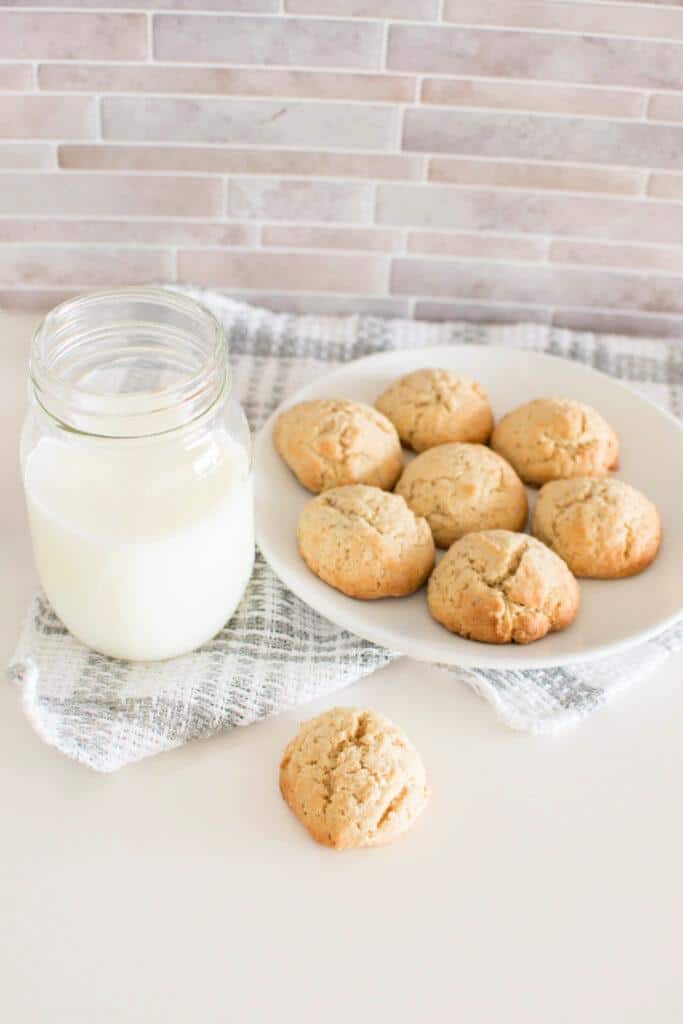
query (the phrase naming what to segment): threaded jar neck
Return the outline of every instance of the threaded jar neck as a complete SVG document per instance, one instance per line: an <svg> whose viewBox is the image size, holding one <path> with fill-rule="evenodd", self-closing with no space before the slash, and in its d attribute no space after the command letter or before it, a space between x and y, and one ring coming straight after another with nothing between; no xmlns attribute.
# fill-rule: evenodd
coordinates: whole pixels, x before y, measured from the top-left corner
<svg viewBox="0 0 683 1024"><path fill-rule="evenodd" d="M67 430L94 436L128 438L153 436L186 426L202 416L225 395L229 387L226 340L219 322L207 310L185 295L154 288L131 287L85 295L59 305L46 316L34 334L30 362L30 379L37 402L51 418Z"/></svg>

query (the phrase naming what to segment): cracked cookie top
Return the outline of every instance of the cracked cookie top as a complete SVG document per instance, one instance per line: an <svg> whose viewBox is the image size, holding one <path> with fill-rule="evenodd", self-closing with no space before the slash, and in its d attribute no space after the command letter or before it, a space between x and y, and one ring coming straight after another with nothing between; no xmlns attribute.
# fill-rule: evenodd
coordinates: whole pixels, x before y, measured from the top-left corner
<svg viewBox="0 0 683 1024"><path fill-rule="evenodd" d="M619 447L617 435L608 423L595 409L578 401L553 398L541 398L518 407L502 418L495 428L491 440L491 447L508 460L522 479L528 484L541 485L552 480L581 476L602 477L618 466Z"/></svg>
<svg viewBox="0 0 683 1024"><path fill-rule="evenodd" d="M563 629L573 621L579 608L579 589L576 580L562 559L538 540L527 535L503 530L492 530L467 534L453 544L432 574L429 582L428 597L429 609L434 618L451 631L467 638L489 643L527 643L540 639L549 632Z"/></svg>
<svg viewBox="0 0 683 1024"><path fill-rule="evenodd" d="M425 770L418 752L399 728L387 719L372 711L352 708L334 708L302 724L298 733L286 748L280 767L280 786L284 799L315 840L337 849L374 846L390 841L409 828L423 809L428 797Z"/></svg>
<svg viewBox="0 0 683 1024"><path fill-rule="evenodd" d="M541 489L533 514L533 533L556 552L577 576L607 579L631 576L645 569L655 558L661 542L661 527L658 512L653 503L640 492L623 481L611 479L579 478L550 482Z"/></svg>
<svg viewBox="0 0 683 1024"><path fill-rule="evenodd" d="M375 406L394 424L403 443L418 453L438 445L456 441L480 443L488 441L493 425L492 412L486 393L478 382L445 369L425 368L410 373L396 380L376 399Z"/></svg>
<svg viewBox="0 0 683 1024"><path fill-rule="evenodd" d="M502 457L483 445L456 442L435 447L417 456L405 469L394 492L403 496L414 513L427 519L437 545L445 549L460 537L469 532L499 528L516 531L523 529L527 518L527 500L525 488L514 470Z"/></svg>
<svg viewBox="0 0 683 1024"><path fill-rule="evenodd" d="M316 493L342 485L360 483L391 490L400 474L404 463L399 438L393 423L371 406L350 400L322 399L300 403L282 412L275 423L274 436L276 449L303 486Z"/></svg>
<svg viewBox="0 0 683 1024"><path fill-rule="evenodd" d="M364 485L350 485L326 491L310 501L303 509L298 526L299 550L308 567L325 582L351 597L366 599L406 596L420 587L433 567L435 558L434 542L426 519L416 517L401 496Z"/></svg>

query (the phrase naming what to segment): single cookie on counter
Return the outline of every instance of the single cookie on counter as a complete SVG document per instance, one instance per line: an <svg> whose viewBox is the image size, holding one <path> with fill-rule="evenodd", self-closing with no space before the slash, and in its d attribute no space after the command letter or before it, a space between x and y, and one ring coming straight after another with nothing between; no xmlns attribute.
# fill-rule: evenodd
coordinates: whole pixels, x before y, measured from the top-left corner
<svg viewBox="0 0 683 1024"><path fill-rule="evenodd" d="M393 424L373 407L360 402L340 399L321 399L299 403L282 412L275 423L274 436L276 449L302 485L311 491L318 493L334 487L358 483L392 489L403 469L403 457L399 437Z"/></svg>
<svg viewBox="0 0 683 1024"><path fill-rule="evenodd" d="M394 381L375 401L376 408L390 419L395 426L403 443L418 453L438 445L455 441L480 443L488 441L493 427L493 417L487 394L478 382L445 369L424 368L410 373Z"/></svg>
<svg viewBox="0 0 683 1024"><path fill-rule="evenodd" d="M593 408L580 402L567 399L541 398L520 406L507 414L497 424L490 439L492 448L507 459L522 479L530 485L541 485L552 480L582 476L603 477L618 466L619 444L616 433L603 417Z"/></svg>
<svg viewBox="0 0 683 1024"><path fill-rule="evenodd" d="M429 610L434 618L452 632L469 639L496 644L513 642L524 644L540 639L550 632L563 629L573 621L578 611L580 596L577 582L565 563L545 545L528 535L501 530L491 530L466 535L452 545L430 577L428 592Z"/></svg>
<svg viewBox="0 0 683 1024"><path fill-rule="evenodd" d="M435 554L433 538L427 520L415 516L402 497L366 485L349 485L323 492L304 507L299 520L297 535L300 553L311 571L326 583L351 597L363 599L404 596L412 593L424 583L434 564Z"/></svg>
<svg viewBox="0 0 683 1024"><path fill-rule="evenodd" d="M555 551L577 576L604 579L614 579L635 575L649 566L658 554L662 535L659 514L654 504L640 492L622 480L585 478L549 482L541 488L534 510L532 526L534 535Z"/></svg>
<svg viewBox="0 0 683 1024"><path fill-rule="evenodd" d="M407 465L395 489L395 493L401 495L415 514L427 518L437 547L447 548L456 540L469 532L500 528L515 531L523 529L527 520L528 504L524 486L512 467L499 455L483 445L456 442L437 446L422 453Z"/></svg>
<svg viewBox="0 0 683 1024"><path fill-rule="evenodd" d="M284 752L279 774L280 788L285 801L313 838L322 844L338 849L375 846L389 842L410 828L425 806L429 794L424 766L418 752L399 728L387 719L372 711L352 708L334 708L304 723Z"/></svg>

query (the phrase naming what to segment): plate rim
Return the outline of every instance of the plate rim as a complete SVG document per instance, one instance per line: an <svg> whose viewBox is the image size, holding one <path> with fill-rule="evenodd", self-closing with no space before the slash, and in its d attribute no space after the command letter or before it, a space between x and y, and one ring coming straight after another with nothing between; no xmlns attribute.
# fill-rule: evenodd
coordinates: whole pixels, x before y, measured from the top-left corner
<svg viewBox="0 0 683 1024"><path fill-rule="evenodd" d="M683 617L683 605L675 612L653 625L621 639L582 651L546 656L535 652L532 663L526 666L517 661L505 661L504 651L509 645L489 645L473 641L473 655L460 656L452 662L444 662L442 658L428 659L423 652L416 653L409 637L402 650L394 640L383 639L384 629L371 623L360 631L355 616L342 608L334 610L334 616L322 611L301 594L290 582L290 573L262 533L258 498L260 453L272 436L275 420L282 411L310 397L319 388L320 378L316 377L285 398L271 413L258 431L254 441L255 517L256 542L267 563L286 587L315 612L340 627L399 656L406 656L422 662L474 670L494 669L520 671L542 670L610 657L646 642L669 628ZM606 379L612 386L628 395L630 400L643 405L665 420L683 435L683 423L675 415L622 380L580 361L553 354L499 345L439 345L388 350L374 353L335 366L326 379L341 377L363 365L382 363L413 352L429 360L445 352L452 354L455 348L463 348L508 356L513 352L543 362L570 364L581 374ZM486 653L490 646L496 653Z"/></svg>

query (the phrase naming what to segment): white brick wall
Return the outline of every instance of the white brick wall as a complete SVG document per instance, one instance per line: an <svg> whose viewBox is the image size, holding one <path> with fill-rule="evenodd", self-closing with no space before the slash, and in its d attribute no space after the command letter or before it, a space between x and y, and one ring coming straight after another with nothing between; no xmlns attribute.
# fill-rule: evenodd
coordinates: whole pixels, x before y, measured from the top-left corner
<svg viewBox="0 0 683 1024"><path fill-rule="evenodd" d="M683 7L672 4L577 0L197 0L47 0L39 6L22 0L0 0L0 304L42 308L87 287L165 278L206 284L281 308L501 320L522 318L603 329L683 335Z"/></svg>

